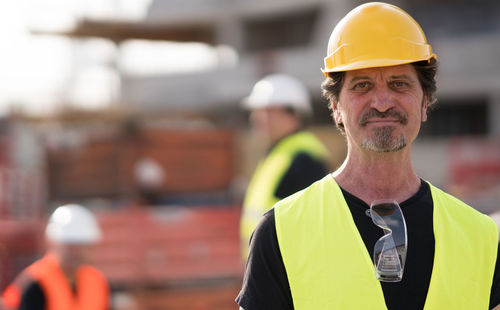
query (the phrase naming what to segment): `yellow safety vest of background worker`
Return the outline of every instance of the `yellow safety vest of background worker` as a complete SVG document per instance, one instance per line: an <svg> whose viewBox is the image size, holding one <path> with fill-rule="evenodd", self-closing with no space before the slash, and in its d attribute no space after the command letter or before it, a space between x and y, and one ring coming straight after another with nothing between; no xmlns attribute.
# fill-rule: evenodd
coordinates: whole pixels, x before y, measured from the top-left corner
<svg viewBox="0 0 500 310"><path fill-rule="evenodd" d="M310 97L305 85L294 77L282 74L272 74L258 81L253 88L251 93L243 102L244 106L251 111L250 119L252 127L263 142L272 145L266 157L260 161L249 184L244 202L240 226L242 257L246 259L248 251L248 245L251 235L262 215L267 211L278 201L308 186L313 182L323 177L328 171L326 162L328 155L328 151L320 141L311 133L303 130L303 119L310 116L312 112Z"/></svg>
<svg viewBox="0 0 500 310"><path fill-rule="evenodd" d="M92 213L83 206L71 204L59 207L53 213L46 228L46 237L49 244L49 249L45 256L28 267L10 284L2 294L4 309L37 310L105 310L109 308L109 287L105 278L101 272L86 263L91 245L97 242L100 238L101 232L96 220Z"/></svg>
<svg viewBox="0 0 500 310"><path fill-rule="evenodd" d="M331 35L325 60L323 90L338 128L345 134L348 148L347 158L339 169L307 188L279 202L261 221L253 236L242 289L236 300L243 310L267 309L296 310L420 309L429 310L454 309L500 309L500 267L498 261L498 227L490 218L418 177L411 164L411 148L422 123L427 120L427 108L435 102L437 59L417 22L400 8L386 3L374 2L359 6L346 15L337 25Z"/></svg>

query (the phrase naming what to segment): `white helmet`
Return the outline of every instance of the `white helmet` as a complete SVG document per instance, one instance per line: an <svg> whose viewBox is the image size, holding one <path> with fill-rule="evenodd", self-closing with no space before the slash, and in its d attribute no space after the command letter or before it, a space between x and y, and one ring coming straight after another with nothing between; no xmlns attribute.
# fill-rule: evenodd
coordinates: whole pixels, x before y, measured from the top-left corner
<svg viewBox="0 0 500 310"><path fill-rule="evenodd" d="M300 114L309 115L313 112L312 111L309 93L304 84L295 78L284 74L271 74L258 81L253 88L250 95L243 100L243 105L247 108L252 110L265 107L276 106L290 107Z"/></svg>
<svg viewBox="0 0 500 310"><path fill-rule="evenodd" d="M101 236L101 231L93 214L86 208L80 205L74 204L68 204L59 207L52 213L45 231L46 237L50 240L54 242L66 244L88 244L97 242Z"/></svg>

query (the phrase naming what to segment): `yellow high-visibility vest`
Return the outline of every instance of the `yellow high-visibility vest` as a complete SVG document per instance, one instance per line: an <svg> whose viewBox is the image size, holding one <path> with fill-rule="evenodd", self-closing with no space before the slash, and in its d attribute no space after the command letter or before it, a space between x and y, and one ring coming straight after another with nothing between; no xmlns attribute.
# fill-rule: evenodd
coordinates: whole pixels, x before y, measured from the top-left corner
<svg viewBox="0 0 500 310"><path fill-rule="evenodd" d="M295 310L368 309L372 310L387 309L380 282L376 278L373 262L360 235L340 188L332 176L329 175L308 188L281 201L275 207L276 231L279 245L289 282ZM498 226L489 218L448 194L429 184L433 201L433 227L435 238L435 255L432 273L424 310L463 309L471 310L488 309L491 287L498 249Z"/></svg>
<svg viewBox="0 0 500 310"><path fill-rule="evenodd" d="M321 160L325 161L328 156L328 151L320 141L312 134L306 131L301 131L288 136L277 143L267 157L260 161L251 180L245 197L240 225L240 230L242 253L242 258L247 259L249 238L264 213L272 208L272 206L280 200L275 196L275 192L280 182L289 168L296 154L301 153L305 153L317 160Z"/></svg>

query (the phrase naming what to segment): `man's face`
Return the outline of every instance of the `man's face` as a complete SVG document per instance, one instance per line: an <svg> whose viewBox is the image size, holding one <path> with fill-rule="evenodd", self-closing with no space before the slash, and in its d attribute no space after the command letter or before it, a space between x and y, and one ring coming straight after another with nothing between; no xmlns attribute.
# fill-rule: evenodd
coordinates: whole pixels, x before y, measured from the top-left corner
<svg viewBox="0 0 500 310"><path fill-rule="evenodd" d="M417 137L421 122L426 121L427 102L423 95L423 91L414 68L411 64L347 71L345 75L344 83L341 89L338 103L333 103L333 115L336 122L344 125L347 138L349 142L360 147L365 150L379 152L394 152L403 149Z"/></svg>
<svg viewBox="0 0 500 310"><path fill-rule="evenodd" d="M286 111L283 107L276 107L272 106L270 107L266 107L253 110L250 115L250 121L253 129L257 134L266 139L275 140L279 134L281 126L285 120L290 117L290 113Z"/></svg>
<svg viewBox="0 0 500 310"><path fill-rule="evenodd" d="M82 264L87 263L91 246L87 244L60 244L53 244L52 249L58 256L63 269L67 269L71 271L75 270Z"/></svg>

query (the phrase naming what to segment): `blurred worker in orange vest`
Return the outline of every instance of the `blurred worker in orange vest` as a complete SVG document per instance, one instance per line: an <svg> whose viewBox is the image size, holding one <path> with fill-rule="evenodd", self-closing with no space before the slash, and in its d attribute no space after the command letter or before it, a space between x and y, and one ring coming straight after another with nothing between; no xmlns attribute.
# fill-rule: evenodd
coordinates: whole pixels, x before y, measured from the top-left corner
<svg viewBox="0 0 500 310"><path fill-rule="evenodd" d="M101 231L93 214L86 208L79 205L72 204L61 206L55 210L51 216L45 232L49 247L45 256L25 269L3 293L2 297L5 309L34 310L104 310L109 308L109 289L107 281L100 271L86 264L89 251L92 245L100 239Z"/></svg>

